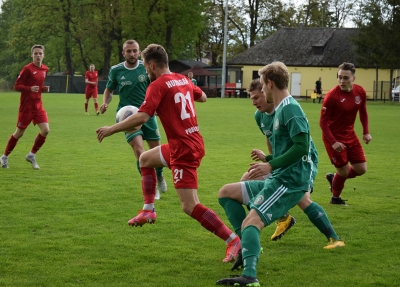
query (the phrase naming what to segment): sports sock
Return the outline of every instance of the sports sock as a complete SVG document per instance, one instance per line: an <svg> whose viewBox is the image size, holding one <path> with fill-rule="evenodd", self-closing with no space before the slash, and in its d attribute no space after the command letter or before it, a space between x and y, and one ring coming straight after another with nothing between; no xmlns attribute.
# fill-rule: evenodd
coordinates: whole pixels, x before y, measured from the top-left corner
<svg viewBox="0 0 400 287"><path fill-rule="evenodd" d="M335 197L340 197L341 194L344 187L344 184L347 178L339 175L336 172L332 181L332 195Z"/></svg>
<svg viewBox="0 0 400 287"><path fill-rule="evenodd" d="M141 170L142 180L142 191L144 199L144 203L147 204L154 204L155 195L156 191L156 178L155 169L153 168L149 168L143 167L139 170Z"/></svg>
<svg viewBox="0 0 400 287"><path fill-rule="evenodd" d="M221 220L215 212L201 204L197 204L194 208L191 214L191 217L197 220L204 228L213 233L220 238L225 241L231 236L232 232Z"/></svg>
<svg viewBox="0 0 400 287"><path fill-rule="evenodd" d="M7 156L12 152L16 145L18 141L18 139L16 139L12 134L7 143L7 144L6 148L4 152L4 155Z"/></svg>
<svg viewBox="0 0 400 287"><path fill-rule="evenodd" d="M348 177L346 178L354 178L358 176L359 176L361 175L357 173L352 167L353 166L349 166L348 171Z"/></svg>
<svg viewBox="0 0 400 287"><path fill-rule="evenodd" d="M85 103L85 112L88 112L88 105L89 104Z"/></svg>
<svg viewBox="0 0 400 287"><path fill-rule="evenodd" d="M311 222L317 227L320 232L324 234L327 238L329 241L329 238L339 239L339 238L335 232L333 227L329 219L326 214L325 210L318 204L316 202L312 202L304 211L304 212L308 217Z"/></svg>
<svg viewBox="0 0 400 287"><path fill-rule="evenodd" d="M243 221L246 217L246 212L242 204L237 201L230 198L218 198L218 201L225 211L226 215L234 230L237 235L241 238L241 226Z"/></svg>
<svg viewBox="0 0 400 287"><path fill-rule="evenodd" d="M94 103L94 106L97 113L98 110L98 103Z"/></svg>
<svg viewBox="0 0 400 287"><path fill-rule="evenodd" d="M155 167L157 178L161 178L163 175L163 167L157 167L156 169Z"/></svg>
<svg viewBox="0 0 400 287"><path fill-rule="evenodd" d="M34 142L34 144L31 150L32 153L36 154L37 152L42 146L45 142L46 141L46 137L45 137L39 133L36 138Z"/></svg>
<svg viewBox="0 0 400 287"><path fill-rule="evenodd" d="M256 226L251 225L246 227L242 231L242 237L241 242L243 262L244 269L243 270L242 275L253 277L257 277L256 269L261 247L260 242L260 231Z"/></svg>

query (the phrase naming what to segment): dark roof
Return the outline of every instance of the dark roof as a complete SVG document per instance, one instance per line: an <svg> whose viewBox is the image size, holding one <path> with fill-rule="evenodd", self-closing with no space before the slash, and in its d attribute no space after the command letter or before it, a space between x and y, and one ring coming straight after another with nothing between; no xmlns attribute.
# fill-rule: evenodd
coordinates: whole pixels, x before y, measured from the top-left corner
<svg viewBox="0 0 400 287"><path fill-rule="evenodd" d="M172 72L174 72L179 73L183 71L195 67L193 66L210 67L207 64L200 61L188 60L173 60L169 62L169 67Z"/></svg>
<svg viewBox="0 0 400 287"><path fill-rule="evenodd" d="M182 74L186 75L190 72L192 72L194 76L217 76L218 74L214 72L205 69L201 66L197 65L192 68L186 70L182 72L179 73Z"/></svg>
<svg viewBox="0 0 400 287"><path fill-rule="evenodd" d="M337 67L345 61L354 63L357 66L355 58L355 46L351 39L358 35L360 29L354 28L282 28L273 34L244 52L226 62L231 65L265 65L274 61L280 61L284 63L288 66Z"/></svg>

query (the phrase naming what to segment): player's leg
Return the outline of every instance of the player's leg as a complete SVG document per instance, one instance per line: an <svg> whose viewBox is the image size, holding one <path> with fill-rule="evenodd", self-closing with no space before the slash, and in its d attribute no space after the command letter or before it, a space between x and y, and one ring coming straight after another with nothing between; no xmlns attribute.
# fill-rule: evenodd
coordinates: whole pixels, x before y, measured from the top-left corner
<svg viewBox="0 0 400 287"><path fill-rule="evenodd" d="M154 223L156 219L156 213L154 209L154 205L156 194L156 178L155 167L166 165L163 155L162 156L161 146L159 146L142 153L139 159L140 163L140 167L142 179L142 190L144 201L143 209L139 213L139 214L127 222L128 224L134 226L141 226L146 223ZM164 145L164 153L168 154L169 150L167 145ZM167 159L169 162L169 157Z"/></svg>
<svg viewBox="0 0 400 287"><path fill-rule="evenodd" d="M223 240L224 240L227 246L226 248L225 257L222 261L225 262L232 262L237 256L240 249L240 238L226 226L215 212L209 208L201 204L199 199L197 195L197 189L177 188L176 190L180 200L183 211L199 222L203 227ZM176 176L180 177L179 176L180 171L177 171ZM182 173L187 173L184 169Z"/></svg>
<svg viewBox="0 0 400 287"><path fill-rule="evenodd" d="M160 135L156 118L155 117L151 117L142 127L143 137L147 142L150 149L160 145ZM159 192L165 193L167 190L167 184L164 178L163 173L163 166L156 168L157 182L157 188Z"/></svg>
<svg viewBox="0 0 400 287"><path fill-rule="evenodd" d="M274 221L286 214L289 208L298 203L304 195L304 191L298 190L291 190L275 180L266 179L264 188L255 196L251 199L249 205L251 209L248 215L242 225L242 252L241 254L244 265L242 276L234 278L228 278L219 280L216 284L222 284L233 285L236 283L246 282L254 284L258 284L256 269L261 248L260 243L260 232L264 227L269 225ZM258 285L250 285L253 286L260 286ZM247 285L239 285L243 286Z"/></svg>
<svg viewBox="0 0 400 287"><path fill-rule="evenodd" d="M90 89L89 91L87 87L85 90L85 102L84 107L85 111L85 115L89 115L88 110L88 103L91 96L91 94Z"/></svg>
<svg viewBox="0 0 400 287"><path fill-rule="evenodd" d="M21 128L17 127L15 131L10 137L5 148L4 153L0 158L1 167L4 168L8 168L8 157L14 149L18 142L18 141L23 135L25 131L26 127L24 125L24 128Z"/></svg>
<svg viewBox="0 0 400 287"><path fill-rule="evenodd" d="M97 116L100 114L100 113L98 105L98 92L97 88L92 90L91 95L93 98L95 111Z"/></svg>
<svg viewBox="0 0 400 287"><path fill-rule="evenodd" d="M40 169L40 168L36 161L36 154L43 145L45 143L47 136L48 135L50 131L48 122L47 115L43 110L42 113L40 117L39 116L35 118L34 122L35 124L35 121L41 122L37 124L40 130L40 131L35 139L35 140L30 152L26 155L26 160L31 163L32 167L35 169Z"/></svg>
<svg viewBox="0 0 400 287"><path fill-rule="evenodd" d="M325 235L328 240L328 245L323 248L328 249L333 248L332 244L334 240L334 247L340 247L344 246L344 242L338 237L325 211L318 203L314 202L310 199L310 192L307 192L302 199L298 204L298 205L308 217L311 222L319 231Z"/></svg>
<svg viewBox="0 0 400 287"><path fill-rule="evenodd" d="M325 176L329 183L330 182L332 195L330 202L332 204L342 205L347 206L346 201L341 198L341 194L344 187L344 182L346 181L348 173L348 148L340 152L335 151L330 144L326 140L324 143L325 147L331 162L336 168L336 173L333 175L329 173Z"/></svg>

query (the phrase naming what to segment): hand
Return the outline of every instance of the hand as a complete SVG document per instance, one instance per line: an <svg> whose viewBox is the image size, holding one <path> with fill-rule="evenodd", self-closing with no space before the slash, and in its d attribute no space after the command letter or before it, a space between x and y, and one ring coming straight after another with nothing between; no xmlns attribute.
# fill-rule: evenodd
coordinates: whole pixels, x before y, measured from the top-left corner
<svg viewBox="0 0 400 287"><path fill-rule="evenodd" d="M97 136L99 142L103 142L102 141L104 138L112 135L111 127L109 126L105 126L96 130Z"/></svg>
<svg viewBox="0 0 400 287"><path fill-rule="evenodd" d="M45 92L49 92L50 88L50 86L44 86L42 91Z"/></svg>
<svg viewBox="0 0 400 287"><path fill-rule="evenodd" d="M267 174L271 173L272 169L271 165L268 163L251 163L249 168L248 170L248 174L249 178L253 180L257 178L261 177Z"/></svg>
<svg viewBox="0 0 400 287"><path fill-rule="evenodd" d="M266 160L265 161L266 156L264 152L258 149L253 149L251 152L251 156L252 160L257 161L261 161L265 162Z"/></svg>
<svg viewBox="0 0 400 287"><path fill-rule="evenodd" d="M102 114L103 114L107 111L108 105L109 104L103 103L100 108L101 115Z"/></svg>
<svg viewBox="0 0 400 287"><path fill-rule="evenodd" d="M363 141L367 144L369 144L370 140L371 142L372 136L370 134L366 134L364 135L363 136Z"/></svg>
<svg viewBox="0 0 400 287"><path fill-rule="evenodd" d="M332 146L332 147L336 152L340 152L344 150L345 148L346 150L346 146L343 143L339 142L335 142Z"/></svg>
<svg viewBox="0 0 400 287"><path fill-rule="evenodd" d="M32 92L38 92L39 90L39 86L32 86L31 89Z"/></svg>

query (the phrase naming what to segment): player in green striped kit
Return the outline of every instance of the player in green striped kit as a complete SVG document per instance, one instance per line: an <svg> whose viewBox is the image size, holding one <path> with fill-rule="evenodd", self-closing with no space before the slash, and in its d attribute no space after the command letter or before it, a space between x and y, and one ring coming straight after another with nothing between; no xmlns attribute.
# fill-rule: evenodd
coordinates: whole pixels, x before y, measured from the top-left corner
<svg viewBox="0 0 400 287"><path fill-rule="evenodd" d="M242 255L244 268L241 276L237 277L218 280L216 285L260 286L257 276L256 268L260 251L260 231L285 214L295 205L301 201L306 193L310 191L313 185L314 164L311 155L311 142L310 131L307 119L299 104L288 92L289 74L286 66L280 62L274 62L259 70L263 89L269 103L275 103L275 114L271 141L273 154L266 157L267 163L253 163L249 169L249 178L252 179L260 177L271 172L271 176L264 181L254 180L230 184L223 186L236 193L242 193L243 197L248 196L250 211L242 223L241 237ZM337 247L344 246L343 240L332 238L327 246L333 245Z"/></svg>
<svg viewBox="0 0 400 287"><path fill-rule="evenodd" d="M112 99L113 93L118 87L119 93L119 102L117 111L124 106L128 105L132 105L139 108L142 104L144 100L147 88L150 82L142 61L138 59L140 54L139 44L134 40L128 40L123 45L123 49L122 53L126 61L120 63L112 67L109 73L108 80L104 93L102 106L99 108L102 114L107 111L108 105ZM125 133L126 140L132 148L137 161L137 167L140 173L139 160L139 156L145 151L143 141L146 140L150 149L160 145L160 137L156 117L151 117L142 127L137 133ZM163 176L163 168L156 168L157 178L157 187L159 191L166 192L167 186ZM157 191L156 199L159 199L159 194Z"/></svg>

